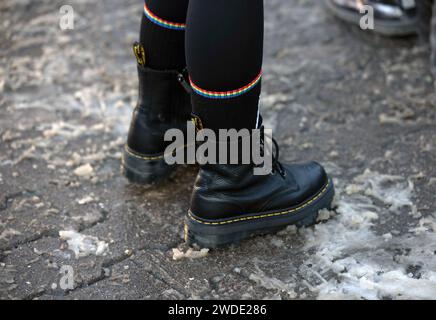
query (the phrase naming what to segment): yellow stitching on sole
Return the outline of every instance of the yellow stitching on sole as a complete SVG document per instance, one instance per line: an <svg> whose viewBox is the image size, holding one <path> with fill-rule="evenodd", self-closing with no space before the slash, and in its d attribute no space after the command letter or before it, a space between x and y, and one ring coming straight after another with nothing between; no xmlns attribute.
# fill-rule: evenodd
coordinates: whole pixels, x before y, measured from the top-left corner
<svg viewBox="0 0 436 320"><path fill-rule="evenodd" d="M145 160L156 160L163 159L164 157L164 155L156 156L151 156L153 157L148 156L144 156L134 153L129 149L127 145L125 145L125 151L130 155L137 158Z"/></svg>
<svg viewBox="0 0 436 320"><path fill-rule="evenodd" d="M199 223L207 225L220 225L233 223L241 221L257 219L265 218L283 215L291 213L299 210L307 206L322 196L327 190L330 184L330 180L328 182L321 192L313 198L311 199L305 203L295 208L286 211L274 213L255 216L251 216L239 218L231 220L216 222L207 222L199 220L194 217L192 212L189 209L188 214L189 218Z"/></svg>
<svg viewBox="0 0 436 320"><path fill-rule="evenodd" d="M159 160L164 159L165 155L165 153L161 154L163 155L155 156L145 156L132 152L126 144L125 147L125 151L130 155L137 158L145 160ZM177 148L180 149L181 149L189 147L191 145L186 144L181 147Z"/></svg>

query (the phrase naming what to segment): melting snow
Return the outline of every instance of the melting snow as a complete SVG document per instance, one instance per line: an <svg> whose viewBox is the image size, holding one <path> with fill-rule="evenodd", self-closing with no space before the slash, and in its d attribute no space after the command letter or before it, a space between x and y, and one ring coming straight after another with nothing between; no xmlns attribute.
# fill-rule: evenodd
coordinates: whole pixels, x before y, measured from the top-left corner
<svg viewBox="0 0 436 320"><path fill-rule="evenodd" d="M189 259L195 259L202 258L208 255L209 249L205 248L202 249L198 251L191 248L190 248L185 252L182 251L177 248L172 248L173 254L173 260L180 260L188 258Z"/></svg>
<svg viewBox="0 0 436 320"><path fill-rule="evenodd" d="M94 198L91 196L87 196L81 199L78 199L77 202L78 204L83 205L88 204L94 201Z"/></svg>
<svg viewBox="0 0 436 320"><path fill-rule="evenodd" d="M363 189L365 194L373 197L381 201L390 206L390 211L395 211L402 207L407 206L411 207L413 211L415 207L411 199L414 186L411 180L406 180L400 176L380 174L376 172L372 172L368 168L363 174L355 178L355 181L360 183L359 190Z"/></svg>
<svg viewBox="0 0 436 320"><path fill-rule="evenodd" d="M91 176L94 172L93 168L90 164L86 164L79 167L74 170L75 175L76 175L80 177L86 177Z"/></svg>
<svg viewBox="0 0 436 320"><path fill-rule="evenodd" d="M61 240L67 242L68 248L74 252L77 260L82 257L86 257L90 255L102 256L106 255L108 249L108 245L105 241L101 241L96 237L83 235L75 231L60 231L59 234Z"/></svg>
<svg viewBox="0 0 436 320"><path fill-rule="evenodd" d="M372 227L385 215L399 214L399 210L405 208L411 212L418 212L412 198L414 186L412 182L400 176L385 175L367 170L362 174L354 179L353 183L346 187L344 193L338 196L336 214L333 218L312 228L301 230L306 242L305 250L314 249L315 252L304 265L311 264L312 268L303 272L312 272L321 279L322 284L309 288L318 294L318 299L436 299L436 248L435 219L426 217L420 220L418 226L410 231L414 233L396 237L391 233L377 235ZM324 220L329 216L326 212L322 212L320 220ZM409 272L410 267L420 271L416 274ZM374 204L375 200L383 203L386 207Z"/></svg>
<svg viewBox="0 0 436 320"><path fill-rule="evenodd" d="M266 276L264 272L256 266L257 271L249 275L249 279L255 282L259 285L269 290L272 289L287 293L291 299L297 297L295 290L294 292L295 284L293 283L286 283L278 279Z"/></svg>

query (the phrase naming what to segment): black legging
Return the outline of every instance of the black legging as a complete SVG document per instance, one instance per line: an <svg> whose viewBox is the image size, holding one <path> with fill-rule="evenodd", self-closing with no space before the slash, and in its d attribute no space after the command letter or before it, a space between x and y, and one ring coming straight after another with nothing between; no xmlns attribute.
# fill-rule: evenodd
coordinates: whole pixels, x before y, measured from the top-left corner
<svg viewBox="0 0 436 320"><path fill-rule="evenodd" d="M183 36L185 40L185 48L178 44L179 56L183 56L186 48L186 62L194 91L193 98L193 113L201 119L204 127L215 129L224 128L254 128L257 118L261 83L260 78L262 66L263 40L263 0L145 0L146 10L145 19L153 22L153 27L166 28L175 35L172 41L179 41ZM144 46L162 45L148 42ZM147 32L143 22L142 34ZM185 29L187 34L182 35ZM157 55L154 59L160 59Z"/></svg>

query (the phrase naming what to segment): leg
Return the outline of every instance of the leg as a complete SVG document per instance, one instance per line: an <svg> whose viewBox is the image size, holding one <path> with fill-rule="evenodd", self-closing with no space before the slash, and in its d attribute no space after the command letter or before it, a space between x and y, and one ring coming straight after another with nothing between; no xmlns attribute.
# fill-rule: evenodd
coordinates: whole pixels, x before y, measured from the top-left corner
<svg viewBox="0 0 436 320"><path fill-rule="evenodd" d="M161 70L169 70L181 68L185 67L185 50L184 41L185 35L186 17L189 0L145 0L144 5L144 12L141 24L140 38L140 42L144 47L147 59L147 63L150 68Z"/></svg>
<svg viewBox="0 0 436 320"><path fill-rule="evenodd" d="M278 148L272 165L273 171L265 175L254 175L254 164L202 164L196 180L186 221L185 236L188 242L195 243L205 247L214 247L240 241L253 235L273 232L290 224L305 226L315 222L319 210L330 206L334 192L333 186L322 167L314 162L302 164L283 165L278 162ZM203 125L197 129L206 128L216 130L223 128L252 129L261 126L258 108L262 59L263 33L263 0L190 0L188 12L186 42L188 67L194 92L192 98L193 111ZM242 150L239 146L239 157ZM246 135L243 139L251 138ZM236 139L232 143L239 143Z"/></svg>
<svg viewBox="0 0 436 320"><path fill-rule="evenodd" d="M175 166L168 166L164 160L164 152L168 143L164 141L164 135L167 130L173 128L185 128L191 112L190 97L179 81L184 78L185 58L184 42L185 32L185 22L188 0L145 0L140 37L140 42L133 45L138 64L139 88L138 103L134 111L124 152L122 166L125 176L131 181L141 183L150 183L158 181L167 176L173 170Z"/></svg>
<svg viewBox="0 0 436 320"><path fill-rule="evenodd" d="M254 128L256 124L261 83L260 79L262 64L263 42L263 0L223 0L219 1L207 0L192 0L189 6L186 37L187 63L191 80L191 84L195 92L193 96L193 113L199 117L207 128Z"/></svg>

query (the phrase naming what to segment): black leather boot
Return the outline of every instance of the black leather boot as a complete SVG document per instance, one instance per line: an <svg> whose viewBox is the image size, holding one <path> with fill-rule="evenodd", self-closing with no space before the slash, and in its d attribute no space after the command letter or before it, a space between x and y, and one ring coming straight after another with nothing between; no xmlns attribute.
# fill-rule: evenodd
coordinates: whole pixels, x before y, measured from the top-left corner
<svg viewBox="0 0 436 320"><path fill-rule="evenodd" d="M203 247L212 248L232 243L236 243L253 235L270 233L275 232L289 225L294 224L298 227L308 226L316 222L319 210L330 207L334 194L333 182L329 179L322 166L315 162L299 164L283 165L278 160L278 147L274 140L276 151L273 160L273 171L267 175L253 175L253 165L229 165L209 164L201 166L195 184L192 196L190 209L186 218L185 229L185 240L191 244L195 243Z"/></svg>
<svg viewBox="0 0 436 320"><path fill-rule="evenodd" d="M366 5L371 6L374 11L374 32L386 36L404 36L416 34L416 1L418 2L423 0L324 0L324 3L330 12L340 19L359 26L363 14L360 13L360 8Z"/></svg>
<svg viewBox="0 0 436 320"><path fill-rule="evenodd" d="M164 159L164 152L169 143L164 141L164 135L167 130L176 128L186 132L186 121L190 120L191 107L189 92L190 88L187 81L187 74L185 70L158 71L146 67L144 50L140 44L136 42L134 49L138 64L139 86L139 92L138 103L133 113L127 142L125 146L122 161L122 169L124 174L130 181L138 183L150 183L157 182L168 176L175 166L168 166Z"/></svg>

